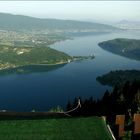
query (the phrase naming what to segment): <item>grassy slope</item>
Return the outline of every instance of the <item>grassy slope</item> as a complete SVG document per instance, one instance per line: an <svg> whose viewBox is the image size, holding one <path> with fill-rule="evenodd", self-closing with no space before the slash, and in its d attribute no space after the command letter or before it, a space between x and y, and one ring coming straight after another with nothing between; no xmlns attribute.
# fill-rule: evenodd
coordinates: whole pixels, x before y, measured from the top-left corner
<svg viewBox="0 0 140 140"><path fill-rule="evenodd" d="M56 119L36 120L24 120L0 121L0 139L5 140L94 140L111 140L111 137L107 130L107 129L103 120L103 119L96 117L91 117L87 118L74 118Z"/></svg>

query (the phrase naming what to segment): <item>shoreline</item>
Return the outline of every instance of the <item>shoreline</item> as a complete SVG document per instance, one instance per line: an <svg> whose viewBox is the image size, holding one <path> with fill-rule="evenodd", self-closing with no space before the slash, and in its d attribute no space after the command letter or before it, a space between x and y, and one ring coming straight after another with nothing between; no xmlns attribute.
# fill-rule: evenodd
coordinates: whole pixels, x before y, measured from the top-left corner
<svg viewBox="0 0 140 140"><path fill-rule="evenodd" d="M34 64L22 65L11 67L4 68L0 68L0 71L4 70L13 69L20 68L20 67L33 66L53 66L58 65L65 64L72 62L72 59L70 62L66 61L68 62L60 62L49 64L45 63L47 64L40 64L42 63L38 64Z"/></svg>
<svg viewBox="0 0 140 140"><path fill-rule="evenodd" d="M72 62L82 60L93 59L96 57L93 55L89 56L72 56L71 59L66 60L68 61L62 61L54 63L45 63L33 64L17 65L17 66L13 64L8 64L11 66L7 67L9 66L5 67L0 67L0 71L5 70L14 69L22 67L31 66L54 66L63 64L67 64Z"/></svg>

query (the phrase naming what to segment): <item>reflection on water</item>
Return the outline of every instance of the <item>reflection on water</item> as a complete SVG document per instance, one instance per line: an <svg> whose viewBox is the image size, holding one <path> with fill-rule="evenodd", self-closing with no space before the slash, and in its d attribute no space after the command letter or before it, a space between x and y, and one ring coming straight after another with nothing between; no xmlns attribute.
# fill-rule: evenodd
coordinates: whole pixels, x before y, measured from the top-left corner
<svg viewBox="0 0 140 140"><path fill-rule="evenodd" d="M8 75L15 74L25 74L36 73L40 73L47 72L55 70L59 68L61 68L67 64L60 64L58 65L37 65L23 66L15 68L8 69L2 70L0 70L0 76Z"/></svg>

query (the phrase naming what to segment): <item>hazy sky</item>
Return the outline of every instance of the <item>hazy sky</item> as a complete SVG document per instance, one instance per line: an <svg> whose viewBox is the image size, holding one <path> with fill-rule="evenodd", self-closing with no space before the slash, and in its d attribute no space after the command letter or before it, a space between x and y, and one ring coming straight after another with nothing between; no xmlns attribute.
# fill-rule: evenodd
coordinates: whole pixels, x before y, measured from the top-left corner
<svg viewBox="0 0 140 140"><path fill-rule="evenodd" d="M140 1L0 1L0 12L3 12L17 14L28 15L37 17L50 18L72 19L82 20L99 21L114 21L116 22L122 20L131 20L140 21Z"/></svg>

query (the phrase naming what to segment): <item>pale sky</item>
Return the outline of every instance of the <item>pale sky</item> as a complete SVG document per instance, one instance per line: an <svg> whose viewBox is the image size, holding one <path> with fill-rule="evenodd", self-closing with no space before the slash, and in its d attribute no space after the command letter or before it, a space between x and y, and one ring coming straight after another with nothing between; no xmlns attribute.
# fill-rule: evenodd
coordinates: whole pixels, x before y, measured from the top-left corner
<svg viewBox="0 0 140 140"><path fill-rule="evenodd" d="M48 18L68 19L84 20L91 21L111 21L116 22L122 20L129 20L140 21L140 1L0 1L0 12L16 14L28 15L30 16Z"/></svg>

